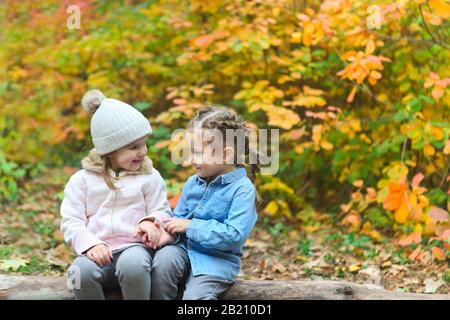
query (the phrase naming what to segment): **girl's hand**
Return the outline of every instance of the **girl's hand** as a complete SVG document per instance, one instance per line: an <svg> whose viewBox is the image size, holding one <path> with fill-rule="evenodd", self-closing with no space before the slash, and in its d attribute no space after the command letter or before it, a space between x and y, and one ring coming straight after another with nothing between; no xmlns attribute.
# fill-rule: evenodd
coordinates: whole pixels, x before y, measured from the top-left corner
<svg viewBox="0 0 450 320"><path fill-rule="evenodd" d="M159 248L169 243L173 242L175 238L168 232L167 232L159 222L155 222L155 225L158 226L158 227L160 231L160 240L158 245L158 249Z"/></svg>
<svg viewBox="0 0 450 320"><path fill-rule="evenodd" d="M112 252L108 246L104 244L100 244L93 247L92 247L86 251L86 256L97 264L102 267L105 266L111 262L113 258Z"/></svg>
<svg viewBox="0 0 450 320"><path fill-rule="evenodd" d="M158 228L153 221L145 220L138 225L133 235L133 237L137 237L138 236L142 237L144 244L154 249L158 246L160 239L160 232Z"/></svg>
<svg viewBox="0 0 450 320"><path fill-rule="evenodd" d="M172 218L174 219L170 219L167 223L167 231L172 234L177 233L185 233L187 228L191 221L192 220L188 219Z"/></svg>

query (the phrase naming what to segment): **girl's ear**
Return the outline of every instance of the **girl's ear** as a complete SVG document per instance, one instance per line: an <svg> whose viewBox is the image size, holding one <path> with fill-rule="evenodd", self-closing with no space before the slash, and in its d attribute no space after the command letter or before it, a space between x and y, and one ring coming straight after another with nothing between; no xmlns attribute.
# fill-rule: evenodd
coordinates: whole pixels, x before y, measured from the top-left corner
<svg viewBox="0 0 450 320"><path fill-rule="evenodd" d="M235 152L234 148L232 147L225 147L224 150L224 156L225 164L234 164Z"/></svg>

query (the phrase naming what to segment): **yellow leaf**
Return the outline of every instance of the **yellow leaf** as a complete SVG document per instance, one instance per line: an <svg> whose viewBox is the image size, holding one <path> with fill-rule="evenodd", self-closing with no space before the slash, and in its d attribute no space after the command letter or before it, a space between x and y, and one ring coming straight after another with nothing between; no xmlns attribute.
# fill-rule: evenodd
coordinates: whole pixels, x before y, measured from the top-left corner
<svg viewBox="0 0 450 320"><path fill-rule="evenodd" d="M390 180L397 181L405 181L408 173L408 168L403 163L399 163L400 162L397 163L387 170L387 174L390 179Z"/></svg>
<svg viewBox="0 0 450 320"><path fill-rule="evenodd" d="M422 225L419 223L417 223L414 228L413 234L414 233L423 234L423 229L424 229Z"/></svg>
<svg viewBox="0 0 450 320"><path fill-rule="evenodd" d="M416 206L418 202L417 195L415 193L411 193L409 197L409 201L412 207L416 207Z"/></svg>
<svg viewBox="0 0 450 320"><path fill-rule="evenodd" d="M269 125L276 126L287 130L292 128L296 124L300 123L300 117L294 111L281 107L273 106L267 109L267 115L269 119Z"/></svg>
<svg viewBox="0 0 450 320"><path fill-rule="evenodd" d="M303 85L303 93L308 96L319 96L324 94L324 91L319 89L315 89L305 85L304 87Z"/></svg>
<svg viewBox="0 0 450 320"><path fill-rule="evenodd" d="M275 190L277 191L281 191L288 194L294 194L294 190L287 185L279 179L277 178L271 178L273 179L269 182L264 184L258 189L263 192Z"/></svg>
<svg viewBox="0 0 450 320"><path fill-rule="evenodd" d="M361 127L361 123L359 119L353 119L349 121L351 128L356 132L358 132L362 130Z"/></svg>
<svg viewBox="0 0 450 320"><path fill-rule="evenodd" d="M314 232L320 229L319 228L318 226L301 226L300 228L306 232Z"/></svg>
<svg viewBox="0 0 450 320"><path fill-rule="evenodd" d="M435 150L433 146L429 144L426 144L424 147L424 154L428 156L433 156L435 154Z"/></svg>
<svg viewBox="0 0 450 320"><path fill-rule="evenodd" d="M323 98L319 97L311 96L298 96L300 97L296 97L294 101L286 104L286 105L297 106L304 106L308 107L319 106L323 106L327 103L326 102Z"/></svg>
<svg viewBox="0 0 450 320"><path fill-rule="evenodd" d="M295 32L291 34L290 42L295 43L301 43L302 39L302 34L299 32Z"/></svg>
<svg viewBox="0 0 450 320"><path fill-rule="evenodd" d="M308 47L311 45L313 33L314 31L314 26L311 22L307 22L304 28L303 39L303 44Z"/></svg>
<svg viewBox="0 0 450 320"><path fill-rule="evenodd" d="M382 77L381 73L377 71L373 70L370 73L370 77L371 77L377 80L381 79Z"/></svg>
<svg viewBox="0 0 450 320"><path fill-rule="evenodd" d="M378 231L374 230L372 230L368 235L373 239L376 241L380 241L382 240L382 236L381 235Z"/></svg>
<svg viewBox="0 0 450 320"><path fill-rule="evenodd" d="M356 56L357 52L353 50L350 50L346 52L341 56L341 58L343 61L347 60L351 57L352 57Z"/></svg>
<svg viewBox="0 0 450 320"><path fill-rule="evenodd" d="M450 17L450 4L448 4L446 0L429 0L428 2L430 7L434 10L435 13L441 17L448 18Z"/></svg>
<svg viewBox="0 0 450 320"><path fill-rule="evenodd" d="M422 208L428 207L429 205L429 201L427 197L423 195L418 196L419 204Z"/></svg>
<svg viewBox="0 0 450 320"><path fill-rule="evenodd" d="M375 50L375 45L374 41L370 39L368 42L367 42L365 51L366 55L371 55Z"/></svg>
<svg viewBox="0 0 450 320"><path fill-rule="evenodd" d="M356 265L352 265L347 269L351 272L353 272L357 271L361 268L360 266L355 264Z"/></svg>
<svg viewBox="0 0 450 320"><path fill-rule="evenodd" d="M321 146L322 149L329 151L333 149L333 144L329 143L331 142L326 141L322 141L320 146Z"/></svg>
<svg viewBox="0 0 450 320"><path fill-rule="evenodd" d="M277 201L275 200L271 200L268 205L264 208L263 212L267 215L272 216L276 214L278 210L279 207Z"/></svg>
<svg viewBox="0 0 450 320"><path fill-rule="evenodd" d="M403 224L407 222L409 215L409 210L408 208L405 200L401 200L400 203L400 204L395 213L395 219L397 223Z"/></svg>
<svg viewBox="0 0 450 320"><path fill-rule="evenodd" d="M312 137L312 141L313 141L315 145L319 144L320 139L321 139L323 127L322 125L314 125L312 131L313 132Z"/></svg>

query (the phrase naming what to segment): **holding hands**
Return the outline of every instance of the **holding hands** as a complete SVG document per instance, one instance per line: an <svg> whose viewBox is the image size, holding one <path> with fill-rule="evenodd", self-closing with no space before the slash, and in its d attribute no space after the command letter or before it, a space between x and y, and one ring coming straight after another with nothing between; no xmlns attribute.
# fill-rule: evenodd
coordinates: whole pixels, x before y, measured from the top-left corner
<svg viewBox="0 0 450 320"><path fill-rule="evenodd" d="M190 219L173 218L169 220L167 224L167 230L170 234L179 233L185 233L188 225L189 225L191 221Z"/></svg>
<svg viewBox="0 0 450 320"><path fill-rule="evenodd" d="M144 220L138 226L133 236L135 237L139 236L142 237L143 243L147 246L153 249L156 249L169 243L174 241L174 237L164 229L160 222L156 221Z"/></svg>
<svg viewBox="0 0 450 320"><path fill-rule="evenodd" d="M188 225L192 221L188 219L171 218L167 223L167 232L164 228L159 221L155 221L145 220L140 223L139 224L133 236L135 237L139 236L142 237L143 243L147 246L154 249L158 248L174 241L174 233L185 233Z"/></svg>

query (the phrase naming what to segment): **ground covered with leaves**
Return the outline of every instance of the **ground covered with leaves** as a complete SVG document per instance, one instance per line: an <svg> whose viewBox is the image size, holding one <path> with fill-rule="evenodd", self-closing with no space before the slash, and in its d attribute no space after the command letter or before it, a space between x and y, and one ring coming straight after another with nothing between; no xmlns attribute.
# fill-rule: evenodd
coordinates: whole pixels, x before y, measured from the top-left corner
<svg viewBox="0 0 450 320"><path fill-rule="evenodd" d="M254 231L245 246L241 273L239 277L247 279L319 280L324 279L376 284L390 290L421 293L450 293L450 270L446 261L438 261L429 253L425 252L421 259L410 260L410 251L387 240L376 242L368 236L345 232L335 227L326 226L301 231L284 222L277 222L261 216ZM52 170L23 185L20 203L2 207L0 238L0 273L8 273L55 275L62 275L70 264L74 257L74 253L64 242L62 234L59 229L60 218L59 207L63 195L62 191L68 177L74 169L67 168L59 170Z"/></svg>

